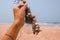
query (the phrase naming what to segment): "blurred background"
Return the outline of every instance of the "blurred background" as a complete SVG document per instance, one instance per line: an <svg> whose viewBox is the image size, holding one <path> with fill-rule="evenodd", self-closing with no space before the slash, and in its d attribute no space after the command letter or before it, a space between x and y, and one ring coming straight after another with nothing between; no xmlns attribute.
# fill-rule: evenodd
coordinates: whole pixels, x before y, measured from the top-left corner
<svg viewBox="0 0 60 40"><path fill-rule="evenodd" d="M33 15L35 15L38 23L56 23L54 24L59 23L60 23L60 0L27 0L28 6L29 6L31 11ZM14 0L0 0L0 23L12 23L14 19L13 12L13 7L17 5L18 4L14 3Z"/></svg>

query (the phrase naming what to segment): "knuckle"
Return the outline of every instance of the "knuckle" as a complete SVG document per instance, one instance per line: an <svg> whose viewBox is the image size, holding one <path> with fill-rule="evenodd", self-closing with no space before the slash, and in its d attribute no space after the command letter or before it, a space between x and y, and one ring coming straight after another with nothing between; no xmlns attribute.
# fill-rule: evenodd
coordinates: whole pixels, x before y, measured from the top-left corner
<svg viewBox="0 0 60 40"><path fill-rule="evenodd" d="M14 10L16 10L15 6L13 9Z"/></svg>
<svg viewBox="0 0 60 40"><path fill-rule="evenodd" d="M15 8L14 6L13 10L17 10L16 6Z"/></svg>

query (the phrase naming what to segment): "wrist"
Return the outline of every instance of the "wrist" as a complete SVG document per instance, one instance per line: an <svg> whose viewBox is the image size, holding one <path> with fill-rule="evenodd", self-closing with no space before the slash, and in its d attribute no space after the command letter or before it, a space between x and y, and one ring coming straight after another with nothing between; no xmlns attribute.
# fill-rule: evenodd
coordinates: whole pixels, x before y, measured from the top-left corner
<svg viewBox="0 0 60 40"><path fill-rule="evenodd" d="M19 20L14 20L13 24L14 23L15 24L19 24Z"/></svg>
<svg viewBox="0 0 60 40"><path fill-rule="evenodd" d="M17 27L21 27L22 25L20 20L14 20L13 24L17 26Z"/></svg>

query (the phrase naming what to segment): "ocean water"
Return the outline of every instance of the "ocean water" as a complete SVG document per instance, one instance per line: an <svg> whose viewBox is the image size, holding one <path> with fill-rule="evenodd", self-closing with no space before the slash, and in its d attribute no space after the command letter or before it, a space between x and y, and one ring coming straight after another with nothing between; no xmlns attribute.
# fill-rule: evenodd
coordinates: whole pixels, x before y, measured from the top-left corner
<svg viewBox="0 0 60 40"><path fill-rule="evenodd" d="M37 23L41 26L51 26L56 27L56 26L60 27L60 23L58 22L46 22L44 23ZM24 26L28 26L28 27L33 25L29 24L26 24L26 22Z"/></svg>
<svg viewBox="0 0 60 40"><path fill-rule="evenodd" d="M44 23L38 23L39 25L48 26L60 26L60 22L48 22Z"/></svg>

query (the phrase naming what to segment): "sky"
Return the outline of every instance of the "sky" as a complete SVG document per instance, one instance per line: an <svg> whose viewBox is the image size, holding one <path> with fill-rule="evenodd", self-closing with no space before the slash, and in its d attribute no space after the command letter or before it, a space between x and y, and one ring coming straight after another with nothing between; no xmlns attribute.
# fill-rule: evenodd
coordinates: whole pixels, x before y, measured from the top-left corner
<svg viewBox="0 0 60 40"><path fill-rule="evenodd" d="M27 0L28 6L29 6L31 11L33 15L35 15L38 23L43 22L60 22L60 0ZM0 23L12 23L14 19L13 13L13 9L17 4L14 3L14 0L0 0Z"/></svg>

